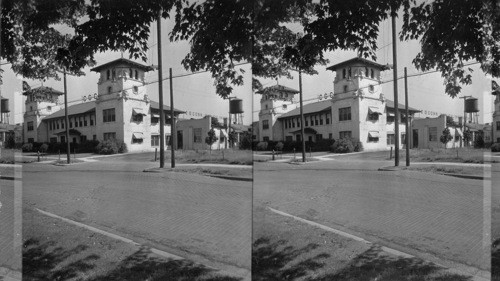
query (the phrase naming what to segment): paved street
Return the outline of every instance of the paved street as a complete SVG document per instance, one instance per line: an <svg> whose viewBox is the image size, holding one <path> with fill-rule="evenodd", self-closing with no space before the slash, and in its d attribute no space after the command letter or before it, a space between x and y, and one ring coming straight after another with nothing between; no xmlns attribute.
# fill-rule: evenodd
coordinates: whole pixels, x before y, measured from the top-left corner
<svg viewBox="0 0 500 281"><path fill-rule="evenodd" d="M363 237L369 241L378 242L424 258L430 255L440 259L465 264L484 269L489 267L489 256L483 242L483 181L463 179L427 173L406 171L378 172L379 167L392 165L393 162L343 158L331 161L313 162L303 165L296 165L273 163L256 163L254 173L254 204L269 207Z"/></svg>
<svg viewBox="0 0 500 281"><path fill-rule="evenodd" d="M110 156L99 161L66 166L56 166L36 163L24 165L23 174L23 195L24 203L43 210L128 237L190 259L216 267L229 267L250 269L251 229L251 182L231 181L197 175L171 172L159 173L143 173L144 169L159 165L146 159L126 162ZM24 224L30 224L30 217L24 217Z"/></svg>

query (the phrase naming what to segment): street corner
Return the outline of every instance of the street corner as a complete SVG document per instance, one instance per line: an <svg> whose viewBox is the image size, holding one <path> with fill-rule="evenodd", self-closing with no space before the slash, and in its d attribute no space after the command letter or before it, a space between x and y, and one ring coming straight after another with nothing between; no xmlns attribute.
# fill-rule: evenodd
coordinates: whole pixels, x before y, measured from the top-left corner
<svg viewBox="0 0 500 281"><path fill-rule="evenodd" d="M407 170L403 167L399 166L383 166L385 167L381 167L377 170L380 171L396 171Z"/></svg>
<svg viewBox="0 0 500 281"><path fill-rule="evenodd" d="M152 168L147 168L142 171L145 173L157 173L170 172L174 171L171 167L165 168L154 167Z"/></svg>

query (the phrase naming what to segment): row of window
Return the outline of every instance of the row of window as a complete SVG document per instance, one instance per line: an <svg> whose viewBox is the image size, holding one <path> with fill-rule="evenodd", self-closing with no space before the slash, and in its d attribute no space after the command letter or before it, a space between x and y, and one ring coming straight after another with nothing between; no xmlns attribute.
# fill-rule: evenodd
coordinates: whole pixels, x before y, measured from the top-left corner
<svg viewBox="0 0 500 281"><path fill-rule="evenodd" d="M346 71L345 67L342 71L342 75L343 79L350 79L352 76L352 70L350 66ZM375 73L374 69L366 67L365 68L365 77L369 77L373 79L375 78Z"/></svg>
<svg viewBox="0 0 500 281"><path fill-rule="evenodd" d="M133 78L137 80L139 79L139 73L137 69L135 69L129 68L129 78ZM112 80L116 79L116 70L114 69L112 70L108 69L106 73L107 80L114 79Z"/></svg>
<svg viewBox="0 0 500 281"><path fill-rule="evenodd" d="M87 115L82 116L74 117L69 117L69 128L78 127L94 126L95 122L94 123L95 115L93 118L90 114L87 119ZM49 130L53 130L64 129L65 127L65 123L64 119L60 119L58 120L48 121Z"/></svg>
<svg viewBox="0 0 500 281"><path fill-rule="evenodd" d="M323 118L323 114L320 114L316 115L306 115L304 118L305 126L316 126L326 124L326 125L330 124L330 115L328 114L325 115L325 118ZM298 118L292 118L284 120L284 125L285 129L291 128L295 128L296 126L294 125L297 125L297 127L300 127L300 118L296 117Z"/></svg>

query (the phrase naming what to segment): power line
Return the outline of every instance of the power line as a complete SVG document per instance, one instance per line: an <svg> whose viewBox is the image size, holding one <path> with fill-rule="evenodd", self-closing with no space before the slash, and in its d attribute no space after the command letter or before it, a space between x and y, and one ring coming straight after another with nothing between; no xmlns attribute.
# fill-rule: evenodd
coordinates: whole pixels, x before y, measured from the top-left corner
<svg viewBox="0 0 500 281"><path fill-rule="evenodd" d="M428 71L410 75L407 75L408 78L415 77L417 77L433 73L439 72L439 70L431 70L433 71ZM353 93L359 90L369 88L371 85L363 87L362 87L355 90L351 90L343 93ZM390 80L381 81L378 85L389 83L394 81L394 79L388 79ZM479 64L479 62L470 62L472 63L464 64L464 66L468 66L472 65ZM316 97L304 100L304 102L316 100L318 98ZM399 80L404 79L404 76L401 76L396 79ZM276 109L281 107L282 106L277 106L270 109ZM252 113L257 113L261 111L259 110L257 111L252 111Z"/></svg>

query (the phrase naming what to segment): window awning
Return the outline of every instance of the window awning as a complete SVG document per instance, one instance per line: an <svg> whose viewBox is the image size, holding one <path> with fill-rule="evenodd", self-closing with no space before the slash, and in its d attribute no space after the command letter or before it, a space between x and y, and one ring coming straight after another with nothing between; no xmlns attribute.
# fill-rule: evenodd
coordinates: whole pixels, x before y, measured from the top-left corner
<svg viewBox="0 0 500 281"><path fill-rule="evenodd" d="M140 108L133 108L133 114L136 115L146 115L148 114L144 113L144 110Z"/></svg>
<svg viewBox="0 0 500 281"><path fill-rule="evenodd" d="M380 136L379 132L377 131L370 131L369 133L369 137L372 138L379 138Z"/></svg>
<svg viewBox="0 0 500 281"><path fill-rule="evenodd" d="M143 138L143 133L141 132L136 132L134 133L133 134L133 138L136 139L143 139L144 137Z"/></svg>
<svg viewBox="0 0 500 281"><path fill-rule="evenodd" d="M381 109L377 107L371 106L369 106L369 113L372 114L376 113L377 114L382 115L383 113Z"/></svg>
<svg viewBox="0 0 500 281"><path fill-rule="evenodd" d="M160 114L152 114L152 117L155 118L160 118Z"/></svg>

